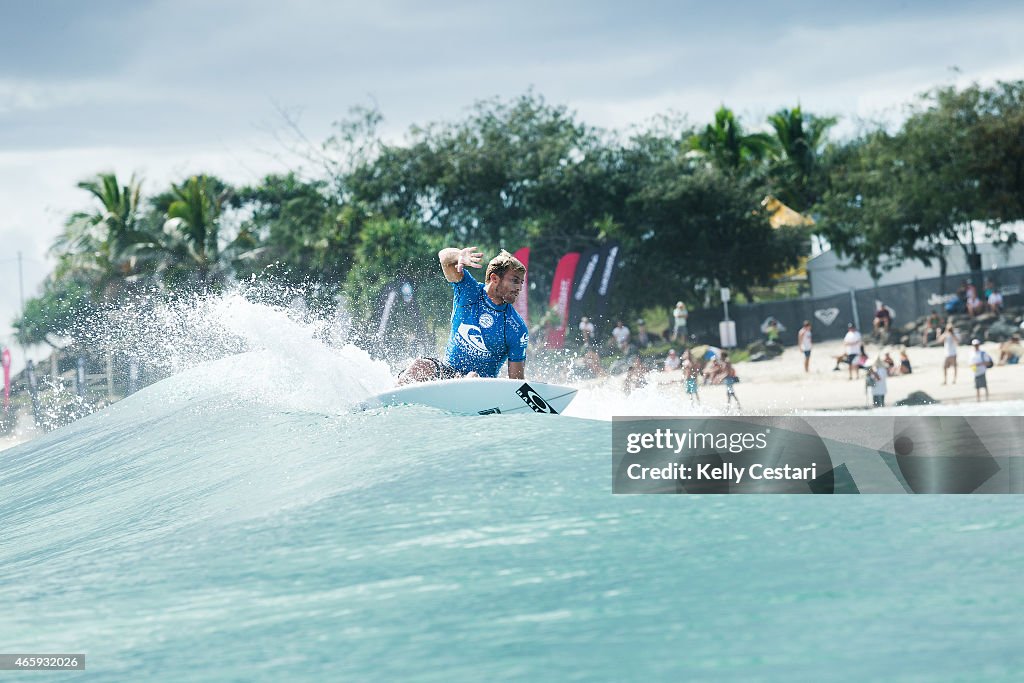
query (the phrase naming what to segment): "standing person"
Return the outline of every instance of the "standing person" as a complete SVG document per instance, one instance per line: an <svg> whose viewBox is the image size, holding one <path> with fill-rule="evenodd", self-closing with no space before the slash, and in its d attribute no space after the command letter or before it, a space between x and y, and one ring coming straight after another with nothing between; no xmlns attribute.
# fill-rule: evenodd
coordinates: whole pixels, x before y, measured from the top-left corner
<svg viewBox="0 0 1024 683"><path fill-rule="evenodd" d="M595 332L594 324L585 316L583 316L579 324L579 328L582 341L582 345L586 346L592 343Z"/></svg>
<svg viewBox="0 0 1024 683"><path fill-rule="evenodd" d="M612 331L612 336L616 345L621 352L625 352L628 348L630 340L630 330L620 319L616 326Z"/></svg>
<svg viewBox="0 0 1024 683"><path fill-rule="evenodd" d="M981 343L979 339L975 339L971 341L974 349L971 359L971 365L974 372L974 376L976 392L976 401L981 402L981 390L985 389L985 400L989 400L989 391L987 385L986 373L988 368L994 364L992 358L981 347Z"/></svg>
<svg viewBox="0 0 1024 683"><path fill-rule="evenodd" d="M955 331L952 322L948 323L944 332L940 335L939 340L944 346L945 354L945 359L943 365L943 385L947 384L947 371L952 366L954 375L952 383L956 383L958 369L957 358L959 339Z"/></svg>
<svg viewBox="0 0 1024 683"><path fill-rule="evenodd" d="M730 406L732 401L735 400L737 409L742 409L738 398L735 393L734 386L739 380L736 372L728 356L728 352L723 351L721 359L721 367L720 372L723 379L722 380L726 387L727 397L727 408Z"/></svg>
<svg viewBox="0 0 1024 683"><path fill-rule="evenodd" d="M860 367L856 362L861 352L862 336L853 323L849 323L847 332L843 340L845 347L847 358L849 374L848 379L853 381L855 372L858 379Z"/></svg>
<svg viewBox="0 0 1024 683"><path fill-rule="evenodd" d="M636 346L641 349L648 348L652 342L646 328L645 320L641 318L636 320L637 331L635 339Z"/></svg>
<svg viewBox="0 0 1024 683"><path fill-rule="evenodd" d="M695 403L700 403L699 392L699 384L698 380L701 374L701 370L699 366L693 359L689 350L685 350L682 365L682 369L684 376L686 394L690 397L691 406Z"/></svg>
<svg viewBox="0 0 1024 683"><path fill-rule="evenodd" d="M805 373L809 373L809 363L812 347L812 326L810 321L805 320L802 327L798 332L797 342L804 356L804 365Z"/></svg>
<svg viewBox="0 0 1024 683"><path fill-rule="evenodd" d="M687 335L688 315L688 309L682 301L678 301L673 311L674 326L673 337L673 341L678 341L680 334L685 341Z"/></svg>
<svg viewBox="0 0 1024 683"><path fill-rule="evenodd" d="M438 254L442 272L454 290L450 337L446 348L444 361L429 357L416 359L399 377L399 383L478 376L494 378L507 359L507 374L510 379L525 379L525 364L528 341L527 327L513 306L523 285L526 267L504 249L488 263L485 273L486 285L476 281L464 266L480 268L483 254L474 247L461 248L444 248Z"/></svg>
<svg viewBox="0 0 1024 683"><path fill-rule="evenodd" d="M634 355L626 373L623 385L624 392L628 395L635 389L643 388L647 383L646 370L639 355Z"/></svg>
<svg viewBox="0 0 1024 683"><path fill-rule="evenodd" d="M887 379L889 372L888 366L882 358L878 358L873 367L868 369L869 384L872 396L873 407L885 407L885 396L887 392Z"/></svg>

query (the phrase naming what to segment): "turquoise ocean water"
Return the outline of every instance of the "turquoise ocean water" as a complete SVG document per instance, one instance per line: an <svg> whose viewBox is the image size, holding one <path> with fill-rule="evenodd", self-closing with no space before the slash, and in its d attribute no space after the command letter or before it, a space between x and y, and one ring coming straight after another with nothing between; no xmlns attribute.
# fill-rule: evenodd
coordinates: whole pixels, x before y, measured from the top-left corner
<svg viewBox="0 0 1024 683"><path fill-rule="evenodd" d="M258 350L193 367L81 421L0 454L0 606L0 649L6 652L83 652L88 670L75 673L0 673L3 680L438 680L766 680L851 681L1022 680L1024 512L1019 496L612 496L610 459L611 423L593 416L609 409L600 396L582 396L577 417L507 416L458 417L414 406L351 414L347 407L389 382L385 367L352 348L338 351L303 336L301 325L268 324L266 310L237 313L242 328L259 329Z"/></svg>

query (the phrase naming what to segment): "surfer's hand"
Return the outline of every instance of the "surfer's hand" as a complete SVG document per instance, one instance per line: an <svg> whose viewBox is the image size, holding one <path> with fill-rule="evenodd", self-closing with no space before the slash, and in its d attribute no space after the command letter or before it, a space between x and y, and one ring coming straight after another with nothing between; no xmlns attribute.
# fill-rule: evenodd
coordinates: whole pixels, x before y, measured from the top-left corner
<svg viewBox="0 0 1024 683"><path fill-rule="evenodd" d="M463 273L463 266L470 266L476 268L482 267L482 260L483 254L475 249L478 249L475 246L462 249L459 253L459 258L456 266L457 272Z"/></svg>

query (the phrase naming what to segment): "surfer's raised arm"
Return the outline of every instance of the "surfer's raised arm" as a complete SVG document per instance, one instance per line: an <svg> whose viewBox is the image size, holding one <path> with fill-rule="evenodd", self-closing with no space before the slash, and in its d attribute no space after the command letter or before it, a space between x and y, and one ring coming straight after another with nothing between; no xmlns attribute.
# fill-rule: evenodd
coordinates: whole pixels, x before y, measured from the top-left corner
<svg viewBox="0 0 1024 683"><path fill-rule="evenodd" d="M461 249L451 247L440 250L438 256L443 272L447 280L452 283L459 282L463 279L463 267L467 266L478 268L482 267L482 260L483 254L474 246Z"/></svg>

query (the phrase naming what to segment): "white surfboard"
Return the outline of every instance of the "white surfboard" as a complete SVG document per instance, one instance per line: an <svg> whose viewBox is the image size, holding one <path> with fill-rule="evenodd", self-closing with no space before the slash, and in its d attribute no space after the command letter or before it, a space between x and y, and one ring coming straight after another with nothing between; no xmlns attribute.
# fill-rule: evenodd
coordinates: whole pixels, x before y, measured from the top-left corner
<svg viewBox="0 0 1024 683"><path fill-rule="evenodd" d="M481 414L559 414L568 406L578 392L575 388L528 380L477 378L461 378L450 380L425 382L406 385L372 397L361 403L358 408L363 410L377 407L413 404L428 406L455 413L471 415Z"/></svg>

